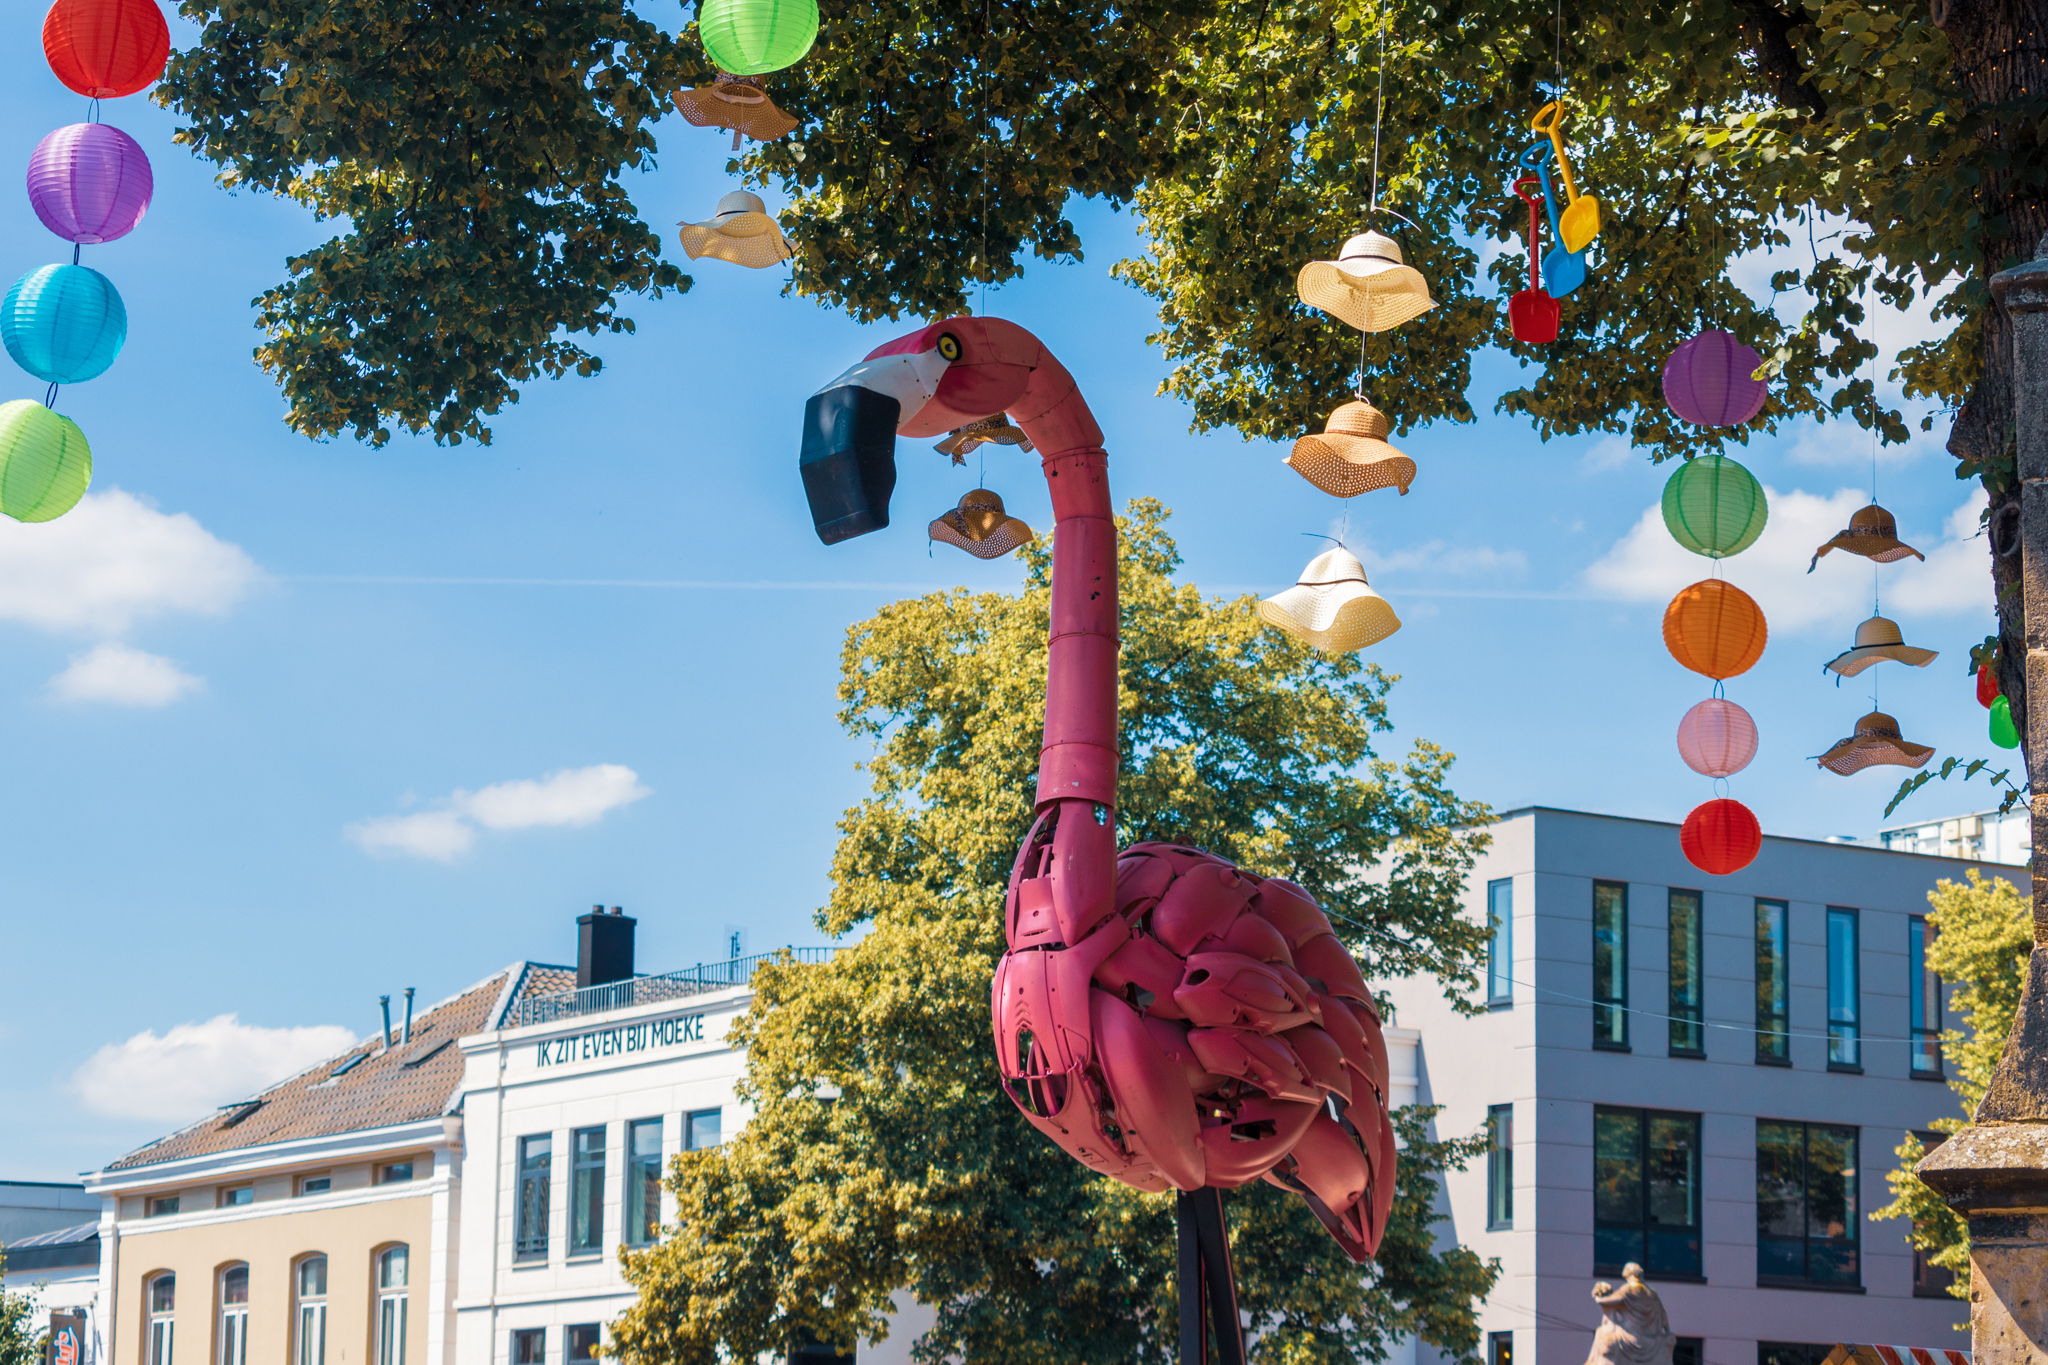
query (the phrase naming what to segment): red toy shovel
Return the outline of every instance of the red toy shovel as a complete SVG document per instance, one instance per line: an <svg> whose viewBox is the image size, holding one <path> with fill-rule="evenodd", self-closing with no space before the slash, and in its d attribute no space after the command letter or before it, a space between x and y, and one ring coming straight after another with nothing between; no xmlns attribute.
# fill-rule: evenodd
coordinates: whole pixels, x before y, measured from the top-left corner
<svg viewBox="0 0 2048 1365"><path fill-rule="evenodd" d="M1531 343L1548 343L1557 340L1561 318L1561 302L1544 291L1539 279L1538 264L1540 252L1540 221L1536 191L1541 182L1536 176L1526 176L1515 182L1514 190L1528 205L1530 216L1529 242L1530 288L1516 293L1509 299L1509 317L1512 333L1519 340Z"/></svg>

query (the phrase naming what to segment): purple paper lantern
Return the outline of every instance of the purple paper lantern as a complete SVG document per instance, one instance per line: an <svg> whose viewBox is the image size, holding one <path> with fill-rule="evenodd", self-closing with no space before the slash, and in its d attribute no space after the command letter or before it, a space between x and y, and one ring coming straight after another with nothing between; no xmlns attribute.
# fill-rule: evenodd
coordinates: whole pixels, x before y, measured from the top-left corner
<svg viewBox="0 0 2048 1365"><path fill-rule="evenodd" d="M52 131L35 147L27 174L27 189L33 209L43 224L59 237L75 243L102 243L116 240L132 230L148 210L154 188L151 169L143 149L124 132L103 123L77 123Z"/></svg>
<svg viewBox="0 0 2048 1365"><path fill-rule="evenodd" d="M1767 384L1750 376L1763 364L1760 356L1726 331L1708 330L1678 346L1663 370L1663 389L1668 405L1680 419L1703 426L1741 426L1759 413L1767 396Z"/></svg>

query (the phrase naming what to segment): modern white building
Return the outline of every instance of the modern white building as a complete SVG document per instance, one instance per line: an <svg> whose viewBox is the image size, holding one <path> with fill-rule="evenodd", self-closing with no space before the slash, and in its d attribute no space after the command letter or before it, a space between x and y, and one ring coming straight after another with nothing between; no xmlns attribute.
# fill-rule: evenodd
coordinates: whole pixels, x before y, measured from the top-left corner
<svg viewBox="0 0 2048 1365"><path fill-rule="evenodd" d="M1879 831L1877 838L1881 846L1891 850L2017 866L2029 866L2032 852L2031 823L2028 808L2023 804L2002 814L1993 810L1892 826Z"/></svg>
<svg viewBox="0 0 2048 1365"><path fill-rule="evenodd" d="M1645 1266L1682 1342L1679 1365L1815 1365L1835 1341L1952 1346L1967 1309L1913 1253L1901 1224L1867 1219L1889 1196L1884 1179L1902 1135L1961 1111L1940 1070L1944 990L1924 969L1926 893L1977 863L1855 845L1766 837L1756 861L1732 876L1708 877L1683 859L1676 825L1537 807L1502 815L1466 889L1466 913L1495 927L1484 1014L1459 1015L1428 981L1389 982L1400 1023L1419 1032L1420 1100L1439 1105L1438 1134L1496 1133L1493 1158L1447 1180L1445 1238L1502 1260L1504 1275L1480 1313L1491 1365L1581 1365L1600 1317L1589 1288L1634 1261ZM1985 869L2027 888L2026 873L2000 866Z"/></svg>
<svg viewBox="0 0 2048 1365"><path fill-rule="evenodd" d="M4 1247L5 1268L0 1287L10 1293L27 1295L34 1301L34 1320L46 1324L49 1311L92 1310L98 1289L100 1200L81 1184L0 1181L0 1247Z"/></svg>

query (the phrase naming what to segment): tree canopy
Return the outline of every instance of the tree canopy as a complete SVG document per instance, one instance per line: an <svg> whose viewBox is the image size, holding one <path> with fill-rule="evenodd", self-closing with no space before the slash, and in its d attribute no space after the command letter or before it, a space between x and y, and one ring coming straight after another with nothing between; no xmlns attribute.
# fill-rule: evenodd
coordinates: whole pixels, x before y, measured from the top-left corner
<svg viewBox="0 0 2048 1365"><path fill-rule="evenodd" d="M913 1296L938 1311L916 1358L1006 1364L1165 1362L1174 1343L1173 1204L1094 1175L1034 1132L1003 1095L987 1018L1007 876L1032 809L1047 650L1049 554L1041 543L1025 547L1027 581L1019 594L945 592L893 604L850 629L842 663L842 722L875 745L872 794L844 816L823 929L865 935L826 965L767 967L735 1039L747 1047L749 1124L723 1148L680 1156L670 1174L681 1221L655 1249L623 1256L641 1300L612 1327L612 1350L644 1365L743 1359L808 1336L848 1347ZM1459 914L1459 894L1488 813L1446 787L1450 755L1421 742L1398 765L1373 754L1393 679L1355 656L1325 657L1262 625L1252 599L1213 600L1171 579L1179 561L1158 503L1138 500L1120 522L1122 778L1118 841L1165 840L1205 846L1259 873L1296 879L1324 905L1372 978L1431 972L1467 1007L1486 929ZM1241 1291L1263 1365L1380 1360L1390 1340L1410 1331L1458 1360L1475 1358L1475 1307L1498 1273L1468 1250L1432 1246L1438 1175L1484 1149L1484 1136L1432 1141L1427 1110L1409 1110L1396 1211L1373 1269L1361 1273L1296 1197L1260 1183L1226 1197Z"/></svg>

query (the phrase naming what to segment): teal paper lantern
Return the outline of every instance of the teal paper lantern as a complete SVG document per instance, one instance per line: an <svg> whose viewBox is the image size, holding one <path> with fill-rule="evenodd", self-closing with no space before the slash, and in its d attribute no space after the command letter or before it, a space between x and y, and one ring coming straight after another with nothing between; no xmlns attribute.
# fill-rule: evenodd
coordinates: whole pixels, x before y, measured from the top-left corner
<svg viewBox="0 0 2048 1365"><path fill-rule="evenodd" d="M0 512L23 522L44 522L60 516L75 506L90 485L92 466L90 447L79 428L68 418L33 400L19 399L0 404Z"/></svg>
<svg viewBox="0 0 2048 1365"><path fill-rule="evenodd" d="M1735 555L1755 543L1767 521L1767 504L1763 488L1743 466L1721 455L1707 454L1684 461L1665 484L1661 508L1667 528L1678 543L1689 551L1716 559Z"/></svg>
<svg viewBox="0 0 2048 1365"><path fill-rule="evenodd" d="M721 70L737 75L755 75L783 69L802 59L814 44L820 20L816 0L699 0L698 31L706 53Z"/></svg>
<svg viewBox="0 0 2048 1365"><path fill-rule="evenodd" d="M1994 700L1990 708L1989 719L1989 738L1994 744L2007 749L2017 748L2020 741L2018 733L2011 716L2008 699L2002 695Z"/></svg>
<svg viewBox="0 0 2048 1365"><path fill-rule="evenodd" d="M60 264L42 267L19 278L0 302L0 343L18 364L42 381L63 385L82 383L107 371L125 343L127 324L124 304L111 282L98 272L82 265Z"/></svg>

